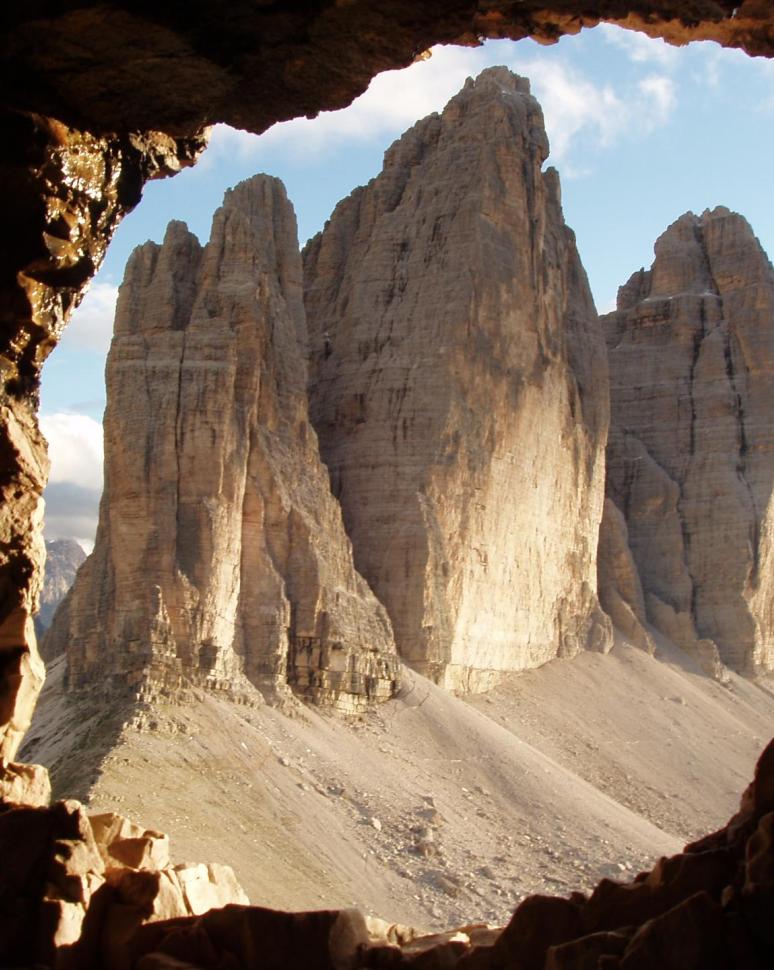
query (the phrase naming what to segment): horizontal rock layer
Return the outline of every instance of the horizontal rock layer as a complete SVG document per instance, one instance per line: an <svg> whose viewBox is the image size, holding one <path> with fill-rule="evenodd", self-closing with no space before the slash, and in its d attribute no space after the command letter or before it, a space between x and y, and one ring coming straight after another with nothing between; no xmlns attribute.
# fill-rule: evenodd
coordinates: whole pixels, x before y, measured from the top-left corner
<svg viewBox="0 0 774 970"><path fill-rule="evenodd" d="M162 247L149 242L132 255L119 297L114 337L107 364L107 407L105 417L105 486L95 547L46 638L47 653L67 652L69 687L131 688L139 694L194 684L235 691L244 680L272 694L289 684L308 697L347 708L392 694L398 670L389 619L353 566L351 552L307 416L304 315L295 218L279 181L258 175L229 192L214 219L211 241L204 249L182 223L171 223Z"/></svg>
<svg viewBox="0 0 774 970"><path fill-rule="evenodd" d="M746 221L723 207L700 215L683 215L656 242L653 268L635 274L619 292L617 311L603 318L609 348L612 426L608 451L608 495L625 517L630 547L642 586L646 619L665 635L692 652L714 670L719 660L743 672L774 668L774 596L772 494L774 479L774 434L770 418L774 404L774 271ZM642 606L628 599L642 620Z"/></svg>
<svg viewBox="0 0 774 970"><path fill-rule="evenodd" d="M541 111L525 80L494 67L466 85L441 113L420 121L387 151L382 174L338 205L325 229L305 250L305 294L310 336L310 393L312 418L355 551L355 562L389 612L402 658L449 687L468 689L488 686L493 672L528 667L586 648L606 649L610 642L610 624L596 600L596 551L604 488L604 449L609 415L604 342L572 234L563 223L556 171L541 172L548 150Z"/></svg>

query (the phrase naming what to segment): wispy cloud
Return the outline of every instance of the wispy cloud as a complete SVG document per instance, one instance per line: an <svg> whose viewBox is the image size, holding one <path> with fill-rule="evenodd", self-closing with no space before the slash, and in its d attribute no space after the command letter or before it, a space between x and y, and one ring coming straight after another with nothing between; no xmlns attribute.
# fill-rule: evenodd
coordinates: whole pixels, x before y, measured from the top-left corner
<svg viewBox="0 0 774 970"><path fill-rule="evenodd" d="M531 78L533 92L542 105L551 147L551 162L563 162L581 133L589 135L594 143L601 147L608 147L620 134L627 109L623 100L610 85L596 85L576 69L557 60L535 60L519 64L522 72Z"/></svg>
<svg viewBox="0 0 774 970"><path fill-rule="evenodd" d="M519 70L531 78L533 92L542 104L551 148L550 162L561 165L561 172L568 177L590 174L593 166L593 151L610 148L626 139L636 138L668 122L678 102L672 79L665 75L650 75L638 81L633 87L616 89L612 84L598 84L572 66L557 60L535 60L519 63Z"/></svg>
<svg viewBox="0 0 774 970"><path fill-rule="evenodd" d="M641 118L644 123L651 128L665 123L675 110L677 103L674 81L665 75L651 75L638 82L638 87L640 94L640 107L646 108Z"/></svg>
<svg viewBox="0 0 774 970"><path fill-rule="evenodd" d="M63 347L73 349L87 349L102 353L107 353L112 335L118 288L111 284L103 282L94 282L79 307L75 310L59 344Z"/></svg>

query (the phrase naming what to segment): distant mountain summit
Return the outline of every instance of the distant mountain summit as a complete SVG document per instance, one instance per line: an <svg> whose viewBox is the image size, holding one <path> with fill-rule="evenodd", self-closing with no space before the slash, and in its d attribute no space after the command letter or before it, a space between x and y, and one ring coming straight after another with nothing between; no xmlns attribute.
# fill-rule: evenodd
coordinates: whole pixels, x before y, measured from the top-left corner
<svg viewBox="0 0 774 970"><path fill-rule="evenodd" d="M606 650L611 644L610 624L596 598L596 550L604 493L604 452L608 426L608 386L604 340L571 230L563 222L557 171L542 169L549 151L542 113L525 80L498 66L469 81L442 111L417 123L386 152L382 174L338 205L322 233L309 242L304 254L305 298L309 323L311 415L354 548L355 562L389 612L400 653L415 668L451 688L486 688L500 671L527 668L589 648Z"/></svg>
<svg viewBox="0 0 774 970"><path fill-rule="evenodd" d="M86 558L86 553L75 539L57 539L46 541L46 560L43 587L40 596L40 606L36 621L36 628L39 636L49 627L57 608L71 587L80 566Z"/></svg>
<svg viewBox="0 0 774 970"><path fill-rule="evenodd" d="M619 290L617 311L603 317L610 362L612 426L608 448L608 495L622 515L644 597L634 612L681 647L698 654L709 670L723 663L746 673L774 669L774 423L774 270L744 217L720 207L699 216L686 212L656 241L652 269L639 271Z"/></svg>

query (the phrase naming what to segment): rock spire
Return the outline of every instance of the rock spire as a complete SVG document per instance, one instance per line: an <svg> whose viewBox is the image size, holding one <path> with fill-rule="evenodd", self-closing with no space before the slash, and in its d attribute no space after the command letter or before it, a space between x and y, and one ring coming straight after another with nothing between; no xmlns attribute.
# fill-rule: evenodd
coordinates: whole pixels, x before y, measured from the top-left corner
<svg viewBox="0 0 774 970"><path fill-rule="evenodd" d="M494 672L530 667L586 648L607 649L611 627L596 598L596 550L604 493L604 452L608 423L607 375L604 342L571 231L563 224L557 172L541 170L549 150L541 111L526 80L494 67L470 81L442 112L421 120L386 152L382 174L338 205L324 231L310 242L304 253L305 295L310 335L310 390L312 418L355 551L355 562L389 612L402 658L449 688L487 687Z"/></svg>
<svg viewBox="0 0 774 970"><path fill-rule="evenodd" d="M195 684L234 691L254 685L268 693L292 688L309 697L347 709L392 694L398 674L389 618L353 566L351 551L308 418L302 273L293 211L279 180L258 175L227 193L204 248L182 223L171 222L162 246L148 242L132 254L119 296L114 337L107 364L107 407L105 417L105 486L95 547L49 634L47 653L67 649L69 687L131 688L140 695Z"/></svg>
<svg viewBox="0 0 774 970"><path fill-rule="evenodd" d="M617 310L603 318L610 358L612 423L608 455L608 494L625 518L629 543L642 585L646 618L658 630L692 652L717 673L719 661L743 672L774 668L774 568L772 490L774 479L774 434L771 417L774 394L774 271L745 219L721 206L699 216L686 212L655 243L655 261L649 271L640 270L619 290Z"/></svg>

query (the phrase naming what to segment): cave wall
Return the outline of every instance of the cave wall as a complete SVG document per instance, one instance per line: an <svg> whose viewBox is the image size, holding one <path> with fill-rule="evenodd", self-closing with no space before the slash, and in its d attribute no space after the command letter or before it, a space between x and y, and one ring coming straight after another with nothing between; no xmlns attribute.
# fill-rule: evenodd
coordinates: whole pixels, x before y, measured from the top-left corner
<svg viewBox="0 0 774 970"><path fill-rule="evenodd" d="M179 139L159 132L96 136L42 116L6 110L0 112L0 178L4 223L0 254L0 305L2 309L0 413L0 659L0 758L12 760L27 728L44 675L32 624L42 580L45 555L42 533L43 493L48 473L47 447L36 420L41 366L61 336L65 323L100 264L118 221L139 202L145 181L172 174L193 162L206 143L202 135Z"/></svg>
<svg viewBox="0 0 774 970"><path fill-rule="evenodd" d="M4 8L0 33L0 192L5 223L0 248L0 365L0 494L0 759L12 759L27 726L44 676L32 625L42 575L41 496L47 473L46 448L36 418L40 369L99 264L119 220L139 202L145 181L172 174L193 163L205 143L204 126L221 121L259 133L276 121L348 105L382 70L404 67L431 45L441 43L475 44L488 37L519 39L528 36L547 43L604 19L679 43L707 38L757 55L774 56L774 4L769 0L670 0L658 3L600 0L595 4L502 0L339 2L321 0L309 4L199 1L194 4L73 0L32 0Z"/></svg>

